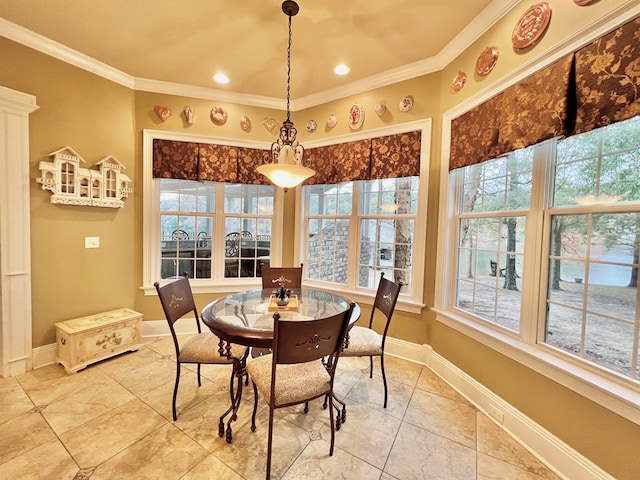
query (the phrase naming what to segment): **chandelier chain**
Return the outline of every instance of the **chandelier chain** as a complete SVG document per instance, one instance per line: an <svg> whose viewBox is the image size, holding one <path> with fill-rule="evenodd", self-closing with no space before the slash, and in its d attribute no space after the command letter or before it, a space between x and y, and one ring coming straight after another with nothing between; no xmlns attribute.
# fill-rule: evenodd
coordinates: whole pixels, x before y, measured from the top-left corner
<svg viewBox="0 0 640 480"><path fill-rule="evenodd" d="M292 16L288 14L288 29L289 31L288 36L287 59L287 107L286 105L287 113L287 122L291 121L290 120L290 91L291 69L291 56L292 34Z"/></svg>

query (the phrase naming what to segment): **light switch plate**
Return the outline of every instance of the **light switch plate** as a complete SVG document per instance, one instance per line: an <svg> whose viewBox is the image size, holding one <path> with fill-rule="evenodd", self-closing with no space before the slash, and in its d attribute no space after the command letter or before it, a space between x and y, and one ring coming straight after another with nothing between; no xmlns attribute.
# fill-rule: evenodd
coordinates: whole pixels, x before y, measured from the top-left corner
<svg viewBox="0 0 640 480"><path fill-rule="evenodd" d="M99 237L85 237L85 248L99 248Z"/></svg>

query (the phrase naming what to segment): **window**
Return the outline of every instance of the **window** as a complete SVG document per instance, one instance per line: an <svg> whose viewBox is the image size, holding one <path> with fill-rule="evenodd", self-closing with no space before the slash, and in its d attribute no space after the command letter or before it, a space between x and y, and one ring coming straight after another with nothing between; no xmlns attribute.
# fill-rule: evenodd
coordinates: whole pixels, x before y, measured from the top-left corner
<svg viewBox="0 0 640 480"><path fill-rule="evenodd" d="M426 193L428 162L429 131L422 121L422 135L420 176L344 182L337 184L303 186L301 195L302 210L302 257L305 283L320 285L324 288L349 292L354 299L371 297L377 288L381 271L388 278L403 284L400 301L401 309L419 312L422 306L424 255L424 232L426 228ZM407 131L416 130L416 125L402 126Z"/></svg>
<svg viewBox="0 0 640 480"><path fill-rule="evenodd" d="M438 318L452 325L467 325L483 333L474 338L487 342L487 335L530 352L535 348L539 357L556 366L575 365L615 384L632 384L636 390L640 385L640 315L637 292L640 245L640 128L640 116L563 140L550 140L497 159L452 171L449 175L452 222L448 223L445 238L454 238L452 242L443 241L441 247L445 260L441 267L444 283L436 306Z"/></svg>
<svg viewBox="0 0 640 480"><path fill-rule="evenodd" d="M533 148L512 153L508 156L468 167L463 169L460 188L461 193L458 220L458 254L456 286L457 291L456 302L457 307L492 323L516 332L520 332L520 321L522 286L521 276L525 261L523 256L527 216L530 207Z"/></svg>
<svg viewBox="0 0 640 480"><path fill-rule="evenodd" d="M259 277L262 263L269 265L270 259L273 206L273 186L227 184L168 179L156 179L160 186L159 217L161 250L160 265L160 278L174 278L187 272L190 278L199 279ZM223 241L216 242L216 232L220 232ZM220 252L214 249L214 245L221 245Z"/></svg>
<svg viewBox="0 0 640 480"><path fill-rule="evenodd" d="M152 177L153 156L153 138L189 141L194 139L188 135L168 134L162 132L144 131L144 215L143 278L145 294L155 295L153 282L173 278L187 273L193 279L192 286L195 293L226 291L231 287L258 285L262 265L280 261L281 253L272 249L280 235L278 231L281 224L281 196L272 185L248 185Z"/></svg>
<svg viewBox="0 0 640 480"><path fill-rule="evenodd" d="M640 129L640 116L636 118L564 140L558 144L552 207L547 211L549 230L547 309L543 341L563 352L635 380L640 380L639 358L640 326L637 297L640 237L640 139L637 133Z"/></svg>

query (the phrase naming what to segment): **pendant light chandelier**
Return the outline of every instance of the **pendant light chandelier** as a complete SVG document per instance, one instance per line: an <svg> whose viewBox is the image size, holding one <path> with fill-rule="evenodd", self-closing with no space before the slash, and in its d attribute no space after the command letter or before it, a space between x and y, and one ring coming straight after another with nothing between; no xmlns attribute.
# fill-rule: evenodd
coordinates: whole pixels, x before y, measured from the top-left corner
<svg viewBox="0 0 640 480"><path fill-rule="evenodd" d="M282 5L282 10L288 17L287 77L286 114L286 119L281 126L278 139L272 144L270 154L265 155L265 161L271 162L257 167L257 171L268 178L274 184L285 189L295 187L315 174L314 170L302 165L302 161L304 150L303 146L296 139L297 130L290 118L290 87L291 69L292 17L298 13L300 7L294 0L285 0Z"/></svg>

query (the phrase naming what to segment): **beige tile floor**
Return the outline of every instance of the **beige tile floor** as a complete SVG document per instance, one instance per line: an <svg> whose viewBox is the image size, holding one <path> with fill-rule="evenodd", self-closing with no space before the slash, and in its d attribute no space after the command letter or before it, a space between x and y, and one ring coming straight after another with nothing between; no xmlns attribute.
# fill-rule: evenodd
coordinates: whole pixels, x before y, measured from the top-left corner
<svg viewBox="0 0 640 480"><path fill-rule="evenodd" d="M198 388L194 369L183 369L178 400L178 421L171 421L171 398L175 372L173 348L170 338L148 339L143 348L93 365L70 376L58 365L50 365L13 378L0 379L0 479L146 479L221 480L264 479L268 412L261 401L256 433L249 428L253 396L251 387L246 389L231 445L217 435L218 416L229 406L229 366L203 366L203 386ZM387 356L390 397L387 410L382 407L383 392L382 379L376 375L371 380L367 374L368 359L341 358L334 390L347 402L347 421L336 434L336 447L333 457L328 456L330 432L328 413L317 400L305 416L301 405L276 411L272 478L291 479L423 480L430 479L512 479L525 480L560 478L424 366Z"/></svg>

